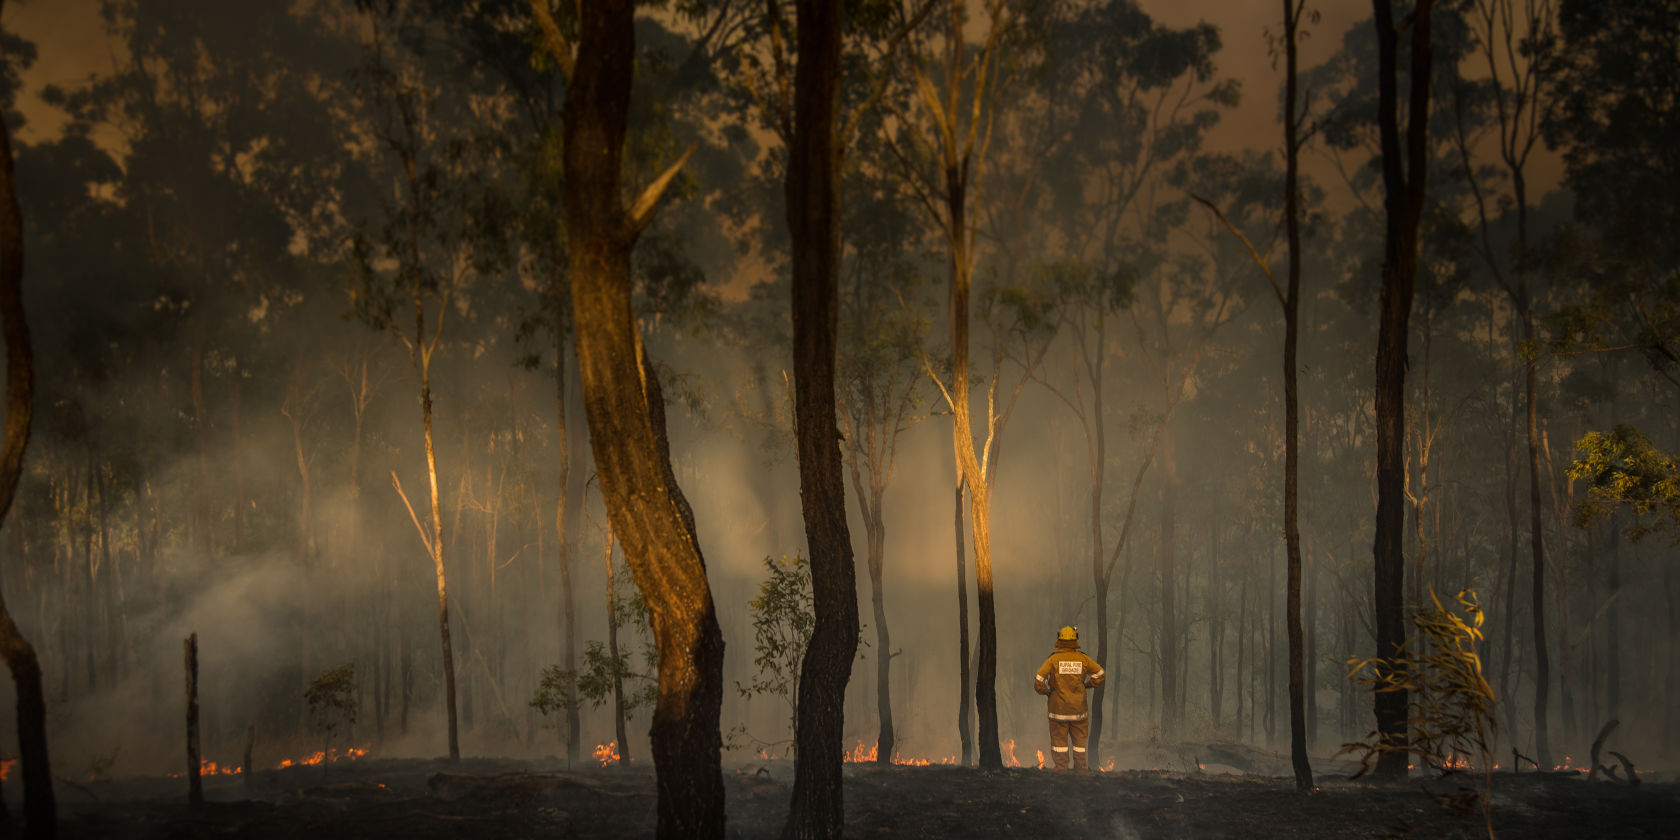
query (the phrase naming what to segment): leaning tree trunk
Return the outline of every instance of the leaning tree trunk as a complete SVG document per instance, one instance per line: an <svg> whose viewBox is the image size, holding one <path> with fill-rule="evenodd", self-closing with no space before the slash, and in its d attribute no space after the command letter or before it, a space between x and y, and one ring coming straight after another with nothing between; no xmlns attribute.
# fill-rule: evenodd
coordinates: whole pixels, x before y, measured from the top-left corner
<svg viewBox="0 0 1680 840"><path fill-rule="evenodd" d="M14 499L31 431L34 374L29 334L22 301L23 243L21 211L16 196L13 159L9 130L0 122L0 325L6 346L6 415L4 443L0 451L0 522L4 521ZM50 839L58 835L47 739L46 714L40 664L34 646L21 634L0 593L0 658L11 672L16 687L18 738L24 796L24 836Z"/></svg>
<svg viewBox="0 0 1680 840"><path fill-rule="evenodd" d="M799 0L797 7L798 58L794 94L795 122L790 142L786 197L793 258L792 309L796 443L802 503L812 578L815 624L801 664L796 709L797 760L790 811L783 830L783 838L837 838L843 834L842 744L845 694L858 641L859 623L854 560L848 528L834 380L836 362L840 236L839 152L834 124L838 100L842 20L840 0ZM890 653L884 649L877 652L884 662Z"/></svg>
<svg viewBox="0 0 1680 840"><path fill-rule="evenodd" d="M1378 498L1374 545L1374 613L1380 676L1403 677L1402 650L1405 635L1402 608L1404 573L1403 538L1404 511L1405 373L1409 321L1417 261L1417 236L1426 180L1427 126L1430 79L1430 16L1433 0L1420 0L1409 23L1411 35L1410 95L1404 168L1398 126L1397 37L1390 0L1373 0L1379 48L1379 129L1384 180L1386 223L1379 334L1375 370L1375 398ZM1377 692L1374 705L1380 739L1389 747L1378 760L1377 776L1389 779L1403 778L1408 768L1407 691Z"/></svg>
<svg viewBox="0 0 1680 840"><path fill-rule="evenodd" d="M650 736L657 775L657 833L661 838L722 838L725 826L724 792L720 765L723 641L690 508L670 468L663 400L656 375L645 355L631 305L631 252L674 168L645 191L628 213L622 203L620 173L634 55L634 3L629 0L596 0L581 6L579 45L564 103L564 220L569 248L575 343L594 459L609 519L647 606L658 653L659 683Z"/></svg>

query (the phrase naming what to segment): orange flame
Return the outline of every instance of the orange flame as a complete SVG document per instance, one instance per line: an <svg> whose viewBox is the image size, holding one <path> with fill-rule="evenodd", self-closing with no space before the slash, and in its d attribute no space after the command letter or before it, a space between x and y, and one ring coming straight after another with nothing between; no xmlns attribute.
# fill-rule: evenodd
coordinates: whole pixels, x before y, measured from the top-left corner
<svg viewBox="0 0 1680 840"><path fill-rule="evenodd" d="M0 781L4 781L9 780L12 769L18 764L18 759L6 759L0 762Z"/></svg>
<svg viewBox="0 0 1680 840"><path fill-rule="evenodd" d="M616 739L605 744L595 745L593 752L594 756L600 763L603 767L609 764L620 760L620 755L617 748Z"/></svg>
<svg viewBox="0 0 1680 840"><path fill-rule="evenodd" d="M1007 765L1013 767L1020 767L1020 763L1015 756L1014 752L1015 746L1015 740L1011 739L1001 745L1007 753L1006 758Z"/></svg>
<svg viewBox="0 0 1680 840"><path fill-rule="evenodd" d="M953 755L936 759L911 756L905 756L895 750L890 760L892 764L910 766L953 765L957 764L957 757ZM875 763L879 756L879 744L872 745L866 749L861 741L857 741L855 746L842 757L845 763Z"/></svg>
<svg viewBox="0 0 1680 840"><path fill-rule="evenodd" d="M369 746L345 748L342 752L336 748L325 751L319 751L294 759L284 759L274 766L277 770L298 766L313 766L345 760L355 760L368 754ZM233 775L242 775L245 771L241 765L223 765L211 760L200 758L200 776ZM0 781L4 781L11 762L0 762ZM183 778L185 773L172 773L167 776L173 778Z"/></svg>
<svg viewBox="0 0 1680 840"><path fill-rule="evenodd" d="M1113 770L1115 766L1115 760L1111 757L1107 762L1102 765L1101 770L1103 772L1109 772Z"/></svg>
<svg viewBox="0 0 1680 840"><path fill-rule="evenodd" d="M843 757L843 761L851 763L871 763L878 760L878 744L871 745L866 751L861 740L856 743L856 746Z"/></svg>
<svg viewBox="0 0 1680 840"><path fill-rule="evenodd" d="M1035 750L1036 754L1037 769L1043 769L1045 762L1044 755L1042 750Z"/></svg>
<svg viewBox="0 0 1680 840"><path fill-rule="evenodd" d="M367 747L350 747L341 752L336 748L324 751L318 751L296 759L284 759L276 766L280 769L296 766L316 766L341 760L355 760L369 753Z"/></svg>

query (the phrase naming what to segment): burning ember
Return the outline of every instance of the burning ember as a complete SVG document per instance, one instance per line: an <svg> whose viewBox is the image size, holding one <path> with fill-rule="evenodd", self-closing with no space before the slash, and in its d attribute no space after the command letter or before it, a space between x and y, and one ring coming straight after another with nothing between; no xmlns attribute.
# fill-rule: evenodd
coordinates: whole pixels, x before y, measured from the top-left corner
<svg viewBox="0 0 1680 840"><path fill-rule="evenodd" d="M239 766L222 766L213 761L201 759L200 764L200 776L227 775L237 775L242 773L243 768Z"/></svg>
<svg viewBox="0 0 1680 840"><path fill-rule="evenodd" d="M354 760L366 755L368 751L367 747L358 748L353 747L345 749L341 754L336 748L326 751L318 751L302 758L282 760L278 767L282 769L294 766L312 766L339 761L340 759Z"/></svg>
<svg viewBox="0 0 1680 840"><path fill-rule="evenodd" d="M605 744L595 745L593 752L594 756L600 763L603 767L609 764L620 760L620 755L616 743L616 739Z"/></svg>
<svg viewBox="0 0 1680 840"><path fill-rule="evenodd" d="M911 766L952 765L957 763L956 756L947 756L936 760L928 758L912 757L906 757L895 751L890 760L891 764ZM866 750L862 742L858 741L855 747L842 757L845 763L873 763L877 761L879 756L878 745L872 745Z"/></svg>
<svg viewBox="0 0 1680 840"><path fill-rule="evenodd" d="M6 759L0 762L0 781L4 781L9 780L12 771L14 767L18 763L18 759Z"/></svg>
<svg viewBox="0 0 1680 840"><path fill-rule="evenodd" d="M341 751L335 748L327 751L318 751L296 759L284 759L276 765L275 770L298 766L313 766L345 760L354 760L364 756L369 752L369 747L349 747ZM200 776L239 775L244 772L244 768L237 765L222 765L207 759L200 759ZM11 762L0 762L0 781L4 781ZM170 778L183 778L184 773L168 774Z"/></svg>

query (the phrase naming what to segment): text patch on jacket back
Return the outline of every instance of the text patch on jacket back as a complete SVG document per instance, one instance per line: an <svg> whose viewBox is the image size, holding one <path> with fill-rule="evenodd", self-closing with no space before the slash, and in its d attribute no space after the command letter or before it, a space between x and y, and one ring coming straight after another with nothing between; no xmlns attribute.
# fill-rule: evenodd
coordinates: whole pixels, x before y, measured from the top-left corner
<svg viewBox="0 0 1680 840"><path fill-rule="evenodd" d="M1059 674L1071 674L1078 675L1083 673L1082 663L1078 661L1063 661L1058 663Z"/></svg>

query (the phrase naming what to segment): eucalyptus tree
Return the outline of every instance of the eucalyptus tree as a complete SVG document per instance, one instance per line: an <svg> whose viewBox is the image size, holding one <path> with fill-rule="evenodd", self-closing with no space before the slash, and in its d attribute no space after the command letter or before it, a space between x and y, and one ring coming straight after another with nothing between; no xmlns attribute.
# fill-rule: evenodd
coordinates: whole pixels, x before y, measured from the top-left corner
<svg viewBox="0 0 1680 840"><path fill-rule="evenodd" d="M907 188L936 224L946 247L948 262L951 365L948 384L928 365L953 418L953 448L960 477L969 495L978 597L979 632L976 704L979 720L979 762L982 770L1002 769L995 686L997 662L995 591L991 559L990 516L991 490L982 458L990 442L977 451L971 416L969 365L971 297L976 250L972 198L978 194L995 116L1013 64L1005 56L1015 46L1013 28L1020 11L1004 0L987 0L982 44L972 52L966 38L968 15L964 0L949 0L942 16L942 53L935 52L919 37L912 37L904 59L916 89L914 108L897 114L907 127L893 140L892 153L902 164Z"/></svg>
<svg viewBox="0 0 1680 840"><path fill-rule="evenodd" d="M1397 58L1399 34L1390 0L1373 0L1378 51L1379 93L1377 117L1384 187L1385 242L1376 364L1377 507L1374 548L1374 611L1380 675L1387 679L1404 679L1404 667L1400 662L1405 635L1402 608L1404 576L1403 530L1406 348L1418 253L1418 227L1423 208L1427 173L1433 0L1418 0L1409 22L1410 58L1404 160L1400 138ZM1408 736L1408 691L1396 690L1376 693L1375 706L1379 737L1387 748L1378 759L1377 772L1381 778L1400 779L1406 775Z"/></svg>
<svg viewBox="0 0 1680 840"><path fill-rule="evenodd" d="M23 468L31 429L34 370L28 327L23 304L23 221L17 193L10 128L0 119L0 326L6 346L6 419L4 441L0 448L0 522L10 512ZM25 637L0 596L0 656L13 676L17 700L17 730L24 791L24 836L49 840L57 836L57 818L47 738L47 722L40 660L32 643ZM0 117L11 112L13 86L8 83L0 93ZM23 69L6 60L0 70L8 80ZM0 32L9 49L18 45L13 37Z"/></svg>
<svg viewBox="0 0 1680 840"><path fill-rule="evenodd" d="M621 173L635 51L634 6L627 0L585 4L580 11L576 53L545 4L532 3L545 47L566 73L568 84L563 110L565 226L569 252L574 317L592 327L574 332L591 443L610 522L646 602L659 653L659 683L651 733L658 788L658 832L661 837L723 837L725 820L720 762L723 640L696 535L693 513L672 474L660 378L649 362L631 307L631 250L656 211L660 197L687 159L687 154L644 188L628 209L623 204Z"/></svg>
<svg viewBox="0 0 1680 840"><path fill-rule="evenodd" d="M787 149L785 207L790 237L794 414L802 506L810 558L815 624L800 667L795 727L799 757L785 837L838 837L844 828L841 772L844 693L857 645L858 627L854 560L846 518L835 374L838 350L839 286L841 270L842 160L861 120L884 91L889 78L883 71L869 81L873 94L849 111L843 108L843 19L839 0L800 0L796 4L795 39L788 54L781 4L768 2L764 22L773 77L764 85L749 77L748 90ZM926 11L908 19L885 44L888 67L898 44ZM788 66L790 57L796 60L790 80Z"/></svg>
<svg viewBox="0 0 1680 840"><path fill-rule="evenodd" d="M469 147L457 132L470 125L471 91L469 85L435 86L429 76L439 71L434 59L392 35L415 21L403 17L413 10L386 8L371 2L363 6L368 39L359 88L376 150L367 167L374 194L396 196L393 204L367 212L354 239L353 264L357 270L352 299L357 314L372 328L389 334L406 352L415 375L429 494L429 524L423 524L393 469L392 486L401 498L432 563L436 587L449 758L459 758L456 678L443 535L443 517L434 435L433 371L450 317L460 318L473 281L486 270L485 246L495 235L483 213L474 212L472 185L480 178L473 168L486 162L468 157Z"/></svg>

